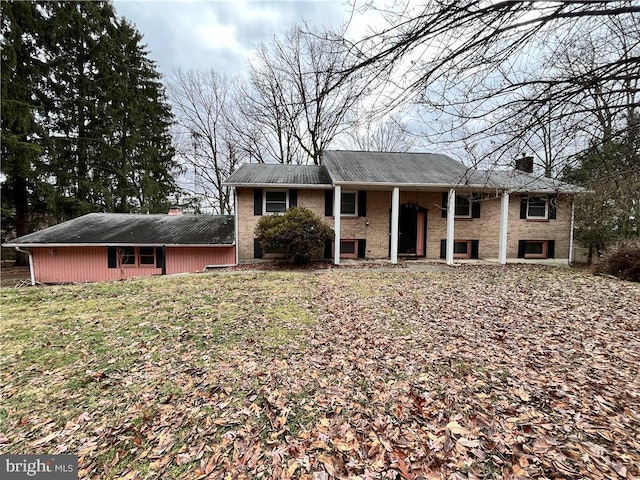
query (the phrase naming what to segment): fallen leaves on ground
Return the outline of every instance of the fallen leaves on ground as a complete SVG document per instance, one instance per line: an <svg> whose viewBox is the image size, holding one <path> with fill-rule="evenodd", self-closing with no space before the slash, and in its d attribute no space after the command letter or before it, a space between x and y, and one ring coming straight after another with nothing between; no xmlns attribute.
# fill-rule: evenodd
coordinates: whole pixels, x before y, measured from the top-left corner
<svg viewBox="0 0 640 480"><path fill-rule="evenodd" d="M3 292L2 370L0 448L1 453L74 453L80 455L80 478L161 478L396 479L565 478L628 479L640 477L640 286L565 269L524 266L492 267L467 266L450 273L351 271L249 273L132 281L102 286L74 286Z"/></svg>

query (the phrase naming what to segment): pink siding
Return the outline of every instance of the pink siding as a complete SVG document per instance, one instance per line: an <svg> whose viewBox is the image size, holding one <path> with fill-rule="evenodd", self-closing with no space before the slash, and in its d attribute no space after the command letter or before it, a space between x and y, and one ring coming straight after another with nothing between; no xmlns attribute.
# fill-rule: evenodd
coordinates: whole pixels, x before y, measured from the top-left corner
<svg viewBox="0 0 640 480"><path fill-rule="evenodd" d="M166 247L166 274L202 271L206 265L235 265L235 246L227 247Z"/></svg>
<svg viewBox="0 0 640 480"><path fill-rule="evenodd" d="M33 258L36 281L46 283L95 282L113 280L118 280L162 274L162 269L151 266L140 266L108 268L107 259L107 247L54 247L52 248L31 248ZM206 265L230 265L235 263L235 246L227 247L167 247L165 257L167 274L202 271Z"/></svg>

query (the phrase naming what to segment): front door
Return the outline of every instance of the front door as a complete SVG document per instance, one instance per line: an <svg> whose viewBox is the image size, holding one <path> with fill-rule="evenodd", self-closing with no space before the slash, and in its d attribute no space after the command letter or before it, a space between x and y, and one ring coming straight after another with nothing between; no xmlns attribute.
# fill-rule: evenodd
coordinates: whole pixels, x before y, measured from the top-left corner
<svg viewBox="0 0 640 480"><path fill-rule="evenodd" d="M415 204L405 204L400 206L399 219L399 224L398 255L406 255L425 256L426 225L427 211Z"/></svg>

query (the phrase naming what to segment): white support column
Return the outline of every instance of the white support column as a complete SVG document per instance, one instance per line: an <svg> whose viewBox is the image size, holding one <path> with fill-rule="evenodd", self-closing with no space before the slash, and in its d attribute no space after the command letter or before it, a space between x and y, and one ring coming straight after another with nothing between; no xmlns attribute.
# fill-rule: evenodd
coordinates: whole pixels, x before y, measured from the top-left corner
<svg viewBox="0 0 640 480"><path fill-rule="evenodd" d="M340 262L340 249L341 227L341 186L337 185L334 188L334 200L333 204L334 216L334 230L335 234L334 245L334 264L339 266Z"/></svg>
<svg viewBox="0 0 640 480"><path fill-rule="evenodd" d="M447 227L446 250L446 262L449 266L454 264L454 243L455 233L454 229L455 217L455 189L451 188L448 193L447 214Z"/></svg>
<svg viewBox="0 0 640 480"><path fill-rule="evenodd" d="M394 187L392 192L391 213L391 225L390 248L390 260L392 264L397 264L398 260L398 247L399 225L399 187Z"/></svg>
<svg viewBox="0 0 640 480"><path fill-rule="evenodd" d="M506 191L502 193L501 202L500 234L499 241L499 263L505 265L507 260L507 251L508 229L508 221L509 199L509 193Z"/></svg>
<svg viewBox="0 0 640 480"><path fill-rule="evenodd" d="M574 261L574 237L575 215L575 202L572 197L571 206L571 212L570 235L569 252L568 265L572 265Z"/></svg>

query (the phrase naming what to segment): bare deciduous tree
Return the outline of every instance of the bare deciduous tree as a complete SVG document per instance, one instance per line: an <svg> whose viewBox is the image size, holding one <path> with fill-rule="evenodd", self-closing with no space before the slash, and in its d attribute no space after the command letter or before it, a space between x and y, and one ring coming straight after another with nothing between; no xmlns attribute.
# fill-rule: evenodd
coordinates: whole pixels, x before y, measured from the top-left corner
<svg viewBox="0 0 640 480"><path fill-rule="evenodd" d="M368 119L346 134L346 139L341 142L347 147L365 151L388 152L408 152L415 144L415 136L410 132L407 123L392 118L383 120Z"/></svg>
<svg viewBox="0 0 640 480"><path fill-rule="evenodd" d="M468 151L478 152L477 145L486 141L485 148L472 159L477 163L490 159L504 162L505 153L534 141L526 135L536 132L543 144L551 141L539 127L547 128L550 121L558 125L562 119L571 118L570 128L577 129L587 115L615 118L619 113L640 107L636 94L624 102L604 105L585 101L585 91L603 84L614 97L637 92L638 66L640 62L637 21L632 20L640 11L638 2L620 1L591 2L577 1L512 1L446 0L439 2L424 2L419 8L408 4L384 10L390 26L352 45L352 49L361 59L343 72L346 78L364 72L383 83L389 100L384 108L393 108L411 101L422 105L440 128L436 133L451 132L451 141L466 143ZM602 23L620 21L633 30L623 32L622 36L609 32L599 55L581 69L562 69L555 63L565 49L573 50L575 41L588 33L603 31ZM612 43L627 42L624 56L618 48L605 48ZM543 156L556 155L548 150Z"/></svg>
<svg viewBox="0 0 640 480"><path fill-rule="evenodd" d="M356 119L355 108L362 92L357 74L344 79L342 73L354 62L343 42L339 42L294 28L286 33L282 38L275 38L268 44L259 46L250 68L250 80L253 92L245 92L247 101L243 109L271 138L275 138L278 149L272 156L276 160L283 163L307 163L320 164L322 151L333 141L336 136L354 124Z"/></svg>
<svg viewBox="0 0 640 480"><path fill-rule="evenodd" d="M177 70L171 77L168 88L176 121L175 139L177 150L187 167L186 189L195 195L205 198L213 213L228 214L233 213L233 201L230 189L223 186L223 182L240 163L242 155L234 136L234 129L229 120L231 105L231 80L212 71L205 72Z"/></svg>

